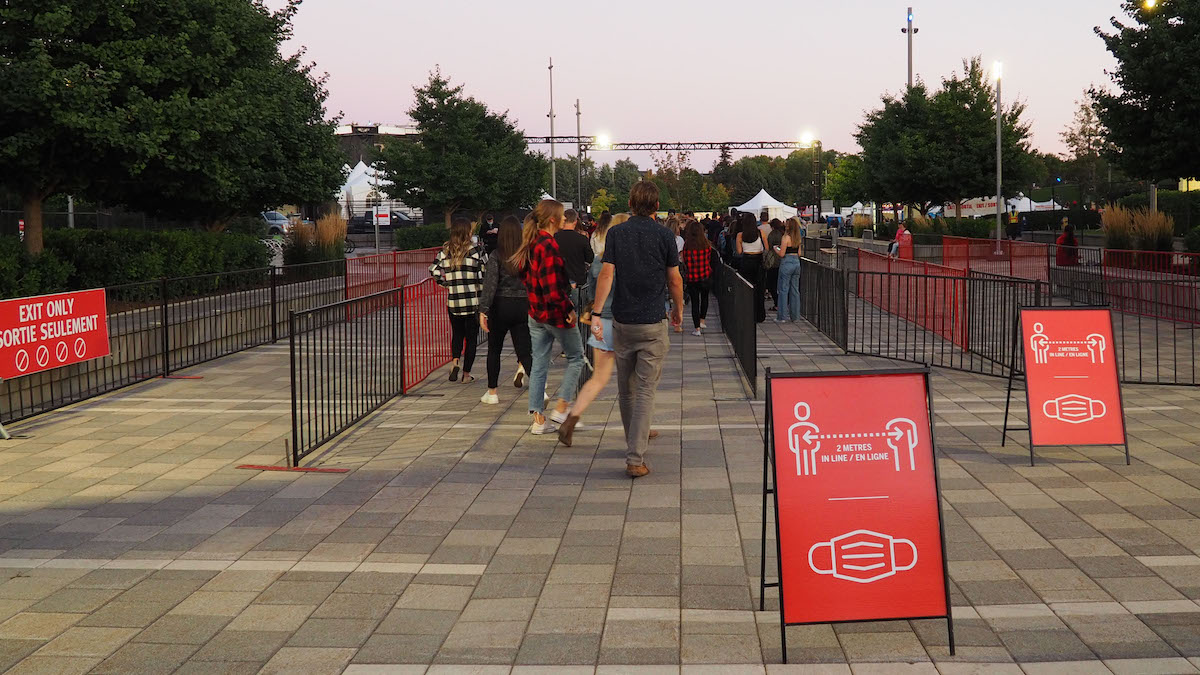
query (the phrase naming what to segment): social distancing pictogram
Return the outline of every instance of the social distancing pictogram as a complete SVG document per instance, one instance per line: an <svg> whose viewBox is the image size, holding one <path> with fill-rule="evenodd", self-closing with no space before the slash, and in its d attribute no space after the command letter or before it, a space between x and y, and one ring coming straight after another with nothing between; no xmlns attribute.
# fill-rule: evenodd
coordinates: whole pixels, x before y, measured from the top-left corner
<svg viewBox="0 0 1200 675"><path fill-rule="evenodd" d="M1065 308L1023 308L1020 313L1013 340L1021 342L1021 349L1014 348L1009 380L1001 445L1005 445L1009 431L1030 431L1030 464L1034 464L1034 448L1038 446L1120 445L1125 447L1126 463L1130 462L1121 395L1118 364L1114 346L1111 311L1107 308L1085 307ZM1008 426L1015 378L1025 379L1028 425L1024 427ZM1018 359L1022 354L1024 365L1023 371Z"/></svg>
<svg viewBox="0 0 1200 675"><path fill-rule="evenodd" d="M766 588L778 588L782 625L922 618L946 618L952 652L953 643L943 531L939 503L927 369L916 370L797 374L767 373L767 430L764 441L763 555L761 572L760 609L764 609ZM768 497L774 496L779 581L766 581L766 530ZM786 632L783 651L786 662Z"/></svg>

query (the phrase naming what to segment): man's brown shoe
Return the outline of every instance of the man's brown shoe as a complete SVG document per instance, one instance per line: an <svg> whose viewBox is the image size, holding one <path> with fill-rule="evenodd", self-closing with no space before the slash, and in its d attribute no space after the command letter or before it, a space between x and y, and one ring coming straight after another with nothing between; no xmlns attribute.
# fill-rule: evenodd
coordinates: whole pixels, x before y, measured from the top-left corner
<svg viewBox="0 0 1200 675"><path fill-rule="evenodd" d="M650 471L648 467L644 465L627 465L626 474L632 478L636 478L646 476Z"/></svg>
<svg viewBox="0 0 1200 675"><path fill-rule="evenodd" d="M658 431L656 430L650 430L648 436L648 440L652 440L656 438L660 435Z"/></svg>
<svg viewBox="0 0 1200 675"><path fill-rule="evenodd" d="M559 428L558 433L559 442L565 446L572 447L574 429L581 417L574 415L569 415Z"/></svg>

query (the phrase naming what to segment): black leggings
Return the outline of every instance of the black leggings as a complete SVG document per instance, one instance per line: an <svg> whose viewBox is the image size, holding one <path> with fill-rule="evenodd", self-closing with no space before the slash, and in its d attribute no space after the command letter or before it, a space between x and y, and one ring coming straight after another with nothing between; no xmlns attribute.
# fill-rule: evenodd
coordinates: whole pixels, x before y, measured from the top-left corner
<svg viewBox="0 0 1200 675"><path fill-rule="evenodd" d="M695 329L699 329L701 320L705 320L707 316L710 293L709 279L697 282L689 282L686 289L691 307L693 323Z"/></svg>
<svg viewBox="0 0 1200 675"><path fill-rule="evenodd" d="M478 320L478 315L474 313L467 315L457 315L450 313L448 308L451 331L451 355L453 359L461 359L461 368L464 373L470 373L476 355L479 329Z"/></svg>
<svg viewBox="0 0 1200 675"><path fill-rule="evenodd" d="M759 323L764 322L766 317L765 302L765 288L763 279L762 254L743 254L739 271L742 277L754 287L754 311L755 321Z"/></svg>
<svg viewBox="0 0 1200 675"><path fill-rule="evenodd" d="M498 387L502 353L505 335L509 333L518 360L524 368L527 375L532 372L531 353L531 341L528 324L528 300L524 298L514 298L499 296L495 300L488 314L488 352L487 363L488 389L494 389Z"/></svg>

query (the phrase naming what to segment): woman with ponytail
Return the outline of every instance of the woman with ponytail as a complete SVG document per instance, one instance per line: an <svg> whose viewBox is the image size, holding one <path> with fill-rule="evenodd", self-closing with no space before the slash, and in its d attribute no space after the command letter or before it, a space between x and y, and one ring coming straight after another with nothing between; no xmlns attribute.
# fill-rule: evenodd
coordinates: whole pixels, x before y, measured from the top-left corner
<svg viewBox="0 0 1200 675"><path fill-rule="evenodd" d="M458 217L452 222L449 239L443 247L430 269L431 275L438 284L448 289L447 306L451 327L451 351L453 366L449 376L451 382L458 380L461 368L462 383L470 383L475 379L470 374L477 351L478 329L477 316L486 253L472 242L472 223L464 217Z"/></svg>
<svg viewBox="0 0 1200 675"><path fill-rule="evenodd" d="M511 259L513 266L523 277L528 294L529 308L528 324L532 345L532 364L529 383L529 409L534 418L530 433L537 435L554 433L558 429L551 421L561 423L567 419L570 403L578 390L583 367L582 339L577 327L577 315L571 299L571 288L564 261L554 237L564 222L564 206L556 200L546 199L540 202L525 222L521 244ZM545 393L547 377L555 340L560 342L567 359L566 371L558 392L558 403L547 419L545 413Z"/></svg>

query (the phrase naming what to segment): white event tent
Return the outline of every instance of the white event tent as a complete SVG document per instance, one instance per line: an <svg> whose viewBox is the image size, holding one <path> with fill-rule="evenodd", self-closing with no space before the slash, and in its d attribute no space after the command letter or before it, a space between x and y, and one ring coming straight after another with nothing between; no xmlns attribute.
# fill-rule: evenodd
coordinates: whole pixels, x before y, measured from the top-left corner
<svg viewBox="0 0 1200 675"><path fill-rule="evenodd" d="M777 200L766 192L763 188L757 195L742 205L735 207L737 211L758 214L766 210L770 218L786 219L797 215L797 210Z"/></svg>

